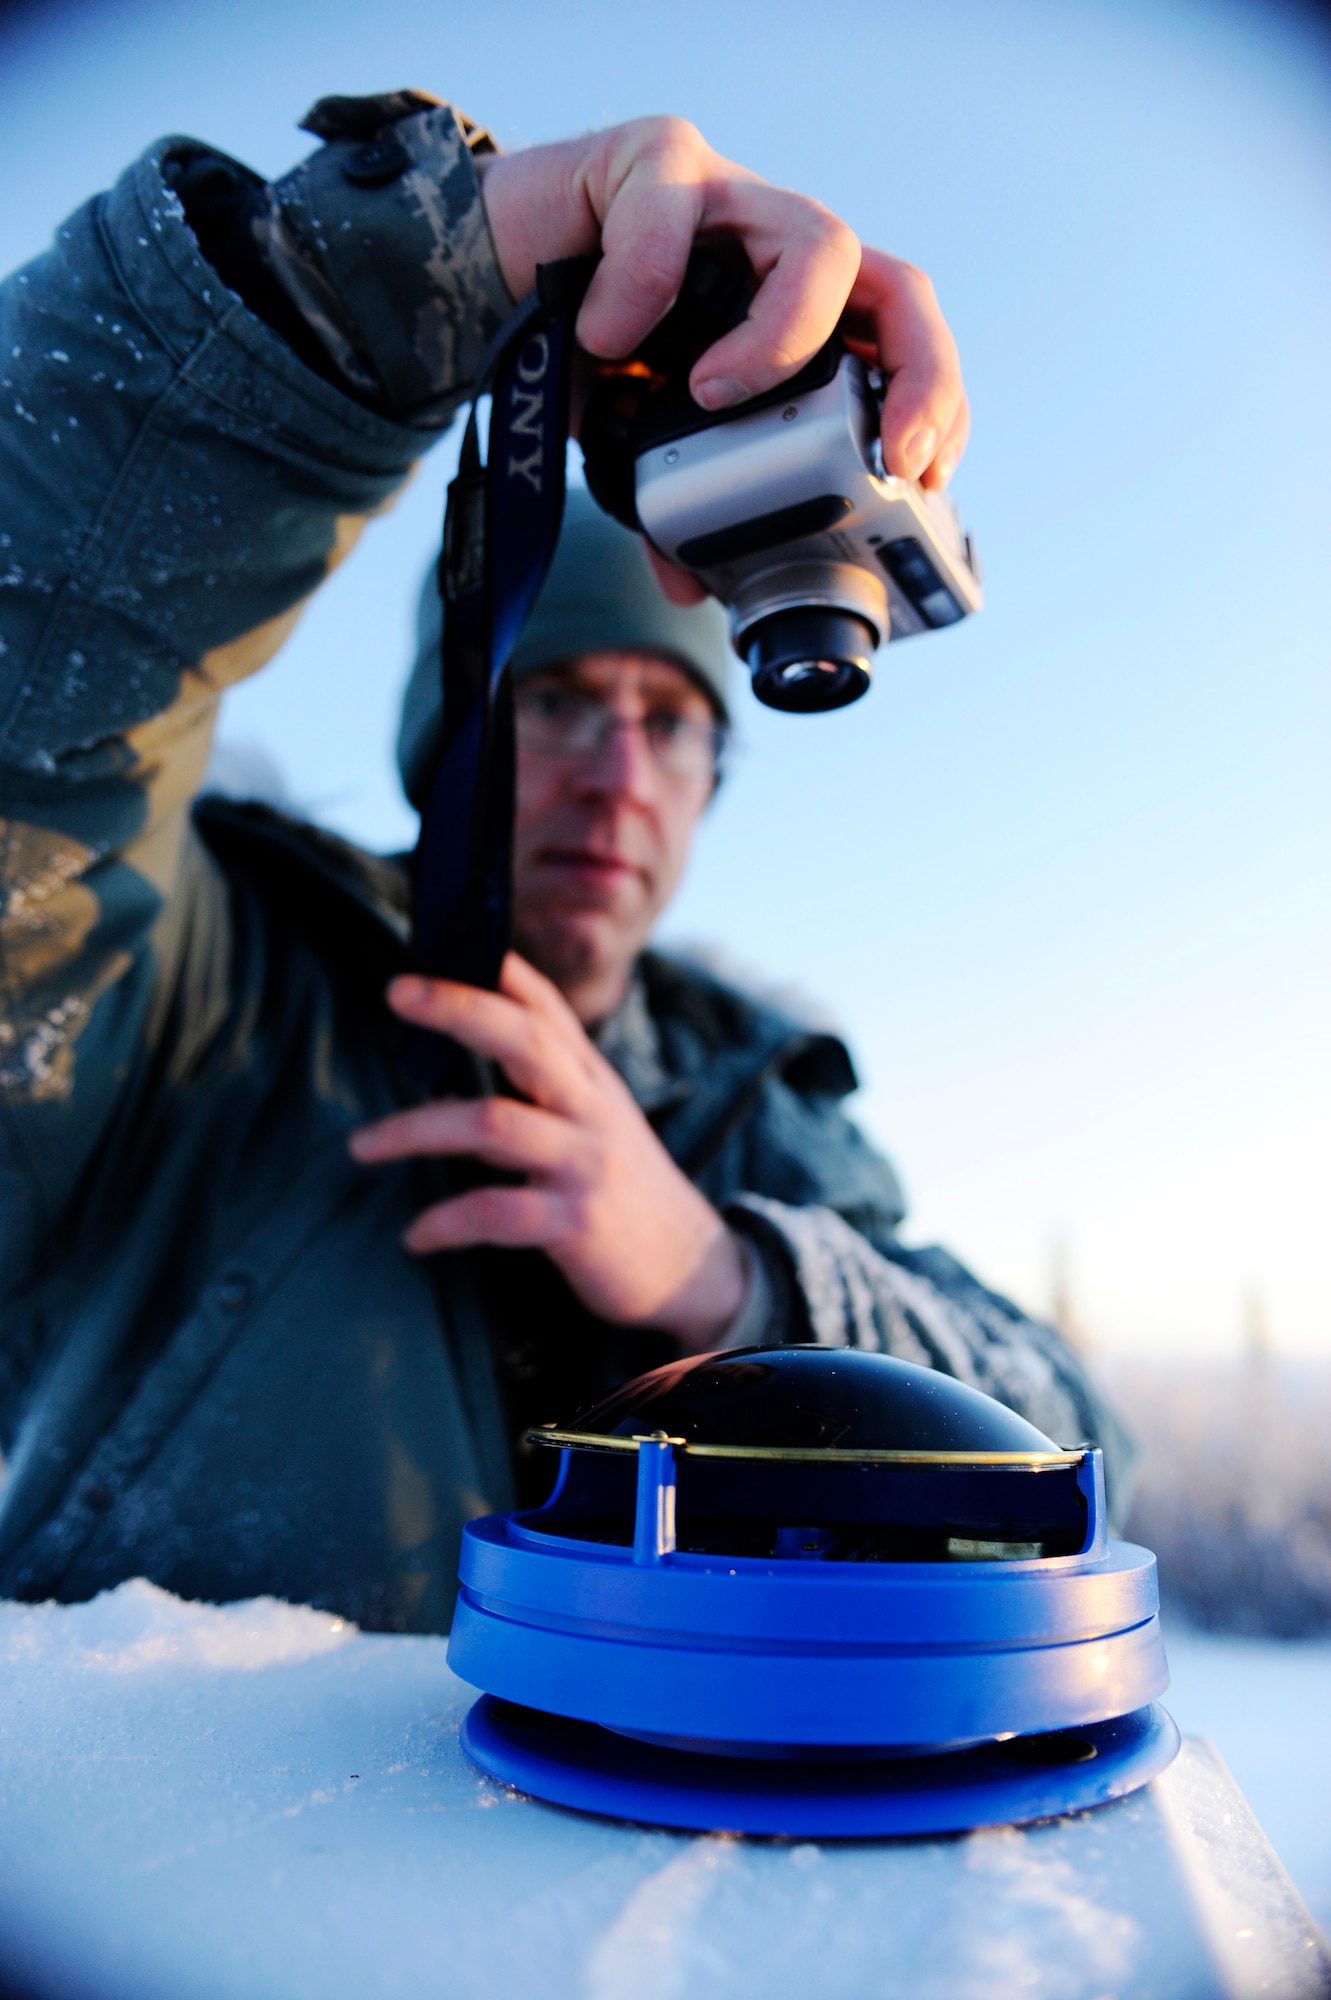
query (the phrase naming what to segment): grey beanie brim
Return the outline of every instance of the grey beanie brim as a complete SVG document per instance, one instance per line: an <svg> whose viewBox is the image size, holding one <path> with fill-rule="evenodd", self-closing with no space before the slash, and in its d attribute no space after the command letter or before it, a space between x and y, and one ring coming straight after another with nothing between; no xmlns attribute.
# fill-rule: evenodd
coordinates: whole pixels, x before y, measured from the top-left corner
<svg viewBox="0 0 1331 2000"><path fill-rule="evenodd" d="M514 652L511 669L517 680L586 652L606 650L649 652L671 658L699 684L723 719L728 719L731 654L726 613L713 598L688 608L675 605L661 591L640 538L606 515L584 489L572 488L568 494L562 535L549 575ZM398 764L407 798L421 809L438 745L441 722L440 650L443 614L434 565L423 581L418 610L416 660L404 696L397 745Z"/></svg>

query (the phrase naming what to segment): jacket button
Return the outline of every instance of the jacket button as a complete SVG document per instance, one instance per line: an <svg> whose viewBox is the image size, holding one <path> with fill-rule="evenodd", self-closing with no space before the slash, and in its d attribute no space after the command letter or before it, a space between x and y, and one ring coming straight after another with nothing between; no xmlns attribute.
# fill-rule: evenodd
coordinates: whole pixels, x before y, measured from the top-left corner
<svg viewBox="0 0 1331 2000"><path fill-rule="evenodd" d="M241 1313L253 1303L256 1288L253 1280L247 1273L233 1273L222 1278L217 1285L215 1295L217 1302L223 1310L229 1313Z"/></svg>
<svg viewBox="0 0 1331 2000"><path fill-rule="evenodd" d="M391 131L375 139L353 147L342 162L342 170L346 179L354 185L372 188L384 185L398 178L410 164L410 157L402 141Z"/></svg>

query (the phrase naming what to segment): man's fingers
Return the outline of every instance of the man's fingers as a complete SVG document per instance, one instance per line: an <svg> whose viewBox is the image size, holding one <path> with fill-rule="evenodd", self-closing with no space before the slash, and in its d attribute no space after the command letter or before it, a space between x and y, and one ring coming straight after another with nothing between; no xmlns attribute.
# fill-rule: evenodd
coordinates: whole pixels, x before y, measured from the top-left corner
<svg viewBox="0 0 1331 2000"><path fill-rule="evenodd" d="M913 266L866 247L848 304L845 325L850 338L873 349L889 379L881 432L887 471L901 477L922 478L935 464L946 443L964 445L968 419L957 350L929 279Z"/></svg>
<svg viewBox="0 0 1331 2000"><path fill-rule="evenodd" d="M457 983L409 975L393 980L388 991L389 1005L402 1017L424 1027L450 1035L470 1049L497 1061L517 1090L550 1109L573 1113L581 1102L587 1077L585 1054L552 1011L525 1004L513 998Z"/></svg>
<svg viewBox="0 0 1331 2000"><path fill-rule="evenodd" d="M694 127L676 117L637 120L609 131L585 164L582 177L586 198L600 224L602 256L576 322L578 339L592 353L609 359L630 355L676 298L701 218L703 171L713 154Z"/></svg>
<svg viewBox="0 0 1331 2000"><path fill-rule="evenodd" d="M727 187L724 199L708 204L706 227L722 226L741 241L761 282L745 321L713 345L694 366L689 383L696 400L706 409L717 410L761 393L782 382L812 358L834 330L856 279L862 251L853 230L816 202L755 182Z"/></svg>
<svg viewBox="0 0 1331 2000"><path fill-rule="evenodd" d="M576 1130L569 1122L539 1108L501 1097L470 1100L436 1100L392 1115L354 1133L348 1143L353 1157L369 1165L419 1156L471 1156L503 1169L536 1173L553 1171L568 1165L576 1145Z"/></svg>
<svg viewBox="0 0 1331 2000"><path fill-rule="evenodd" d="M543 1247L556 1241L564 1219L561 1199L543 1190L527 1188L482 1188L471 1191L423 1211L403 1234L404 1247L417 1254L482 1244L512 1247Z"/></svg>
<svg viewBox="0 0 1331 2000"><path fill-rule="evenodd" d="M839 323L859 350L881 364L891 379L883 420L883 450L889 471L940 486L965 441L964 396L955 348L928 280L912 266L860 246L852 230L814 200L774 187L716 153L689 122L676 118L646 118L579 140L482 162L487 214L505 279L516 295L527 289L539 262L593 250L599 241L602 257L578 316L578 338L591 354L615 359L631 354L676 298L694 242L725 238L743 245L760 283L749 317L698 360L690 380L694 396L708 410L726 407L782 383L810 357Z"/></svg>
<svg viewBox="0 0 1331 2000"><path fill-rule="evenodd" d="M922 476L921 483L930 490L940 490L946 487L965 449L970 429L969 407L964 399L950 430L931 465Z"/></svg>
<svg viewBox="0 0 1331 2000"><path fill-rule="evenodd" d="M576 1015L564 996L549 978L540 972L518 953L510 950L505 956L500 975L500 990L506 996L558 1023L579 1038L585 1034Z"/></svg>
<svg viewBox="0 0 1331 2000"><path fill-rule="evenodd" d="M715 153L687 121L663 118L637 121L608 133L583 167L582 183L589 206L600 220L602 257L578 318L578 338L593 353L614 359L631 353L675 301L695 239L714 235L740 242L760 280L748 318L699 359L689 384L703 408L718 409L765 391L797 370L831 334L857 274L860 251L853 232L817 202L770 185Z"/></svg>

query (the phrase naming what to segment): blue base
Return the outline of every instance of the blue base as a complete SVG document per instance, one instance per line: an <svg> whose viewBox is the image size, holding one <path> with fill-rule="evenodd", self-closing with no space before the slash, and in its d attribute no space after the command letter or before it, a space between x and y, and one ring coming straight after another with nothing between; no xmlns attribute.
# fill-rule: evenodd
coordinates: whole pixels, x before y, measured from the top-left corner
<svg viewBox="0 0 1331 2000"><path fill-rule="evenodd" d="M466 1524L448 1661L460 1679L511 1703L646 1737L828 1746L943 1744L1084 1727L1161 1697L1169 1679L1159 1625L1155 1557L1118 1541L1094 1556L1010 1561L839 1563L675 1554L658 1565L636 1564L628 1551L533 1532L529 1517L492 1517Z"/></svg>
<svg viewBox="0 0 1331 2000"><path fill-rule="evenodd" d="M1181 1740L1171 1717L1156 1704L1058 1736L1028 1737L925 1758L797 1763L721 1757L655 1747L608 1730L482 1695L463 1722L462 1742L470 1757L491 1777L542 1800L592 1813L680 1829L815 1838L937 1834L1052 1817L1105 1803L1140 1788L1172 1762Z"/></svg>

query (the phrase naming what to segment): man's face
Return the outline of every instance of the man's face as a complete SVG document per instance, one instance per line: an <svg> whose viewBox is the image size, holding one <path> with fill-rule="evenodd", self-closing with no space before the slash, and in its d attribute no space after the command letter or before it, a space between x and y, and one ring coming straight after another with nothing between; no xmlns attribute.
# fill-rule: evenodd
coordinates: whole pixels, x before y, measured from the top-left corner
<svg viewBox="0 0 1331 2000"><path fill-rule="evenodd" d="M617 1004L630 966L682 876L695 826L714 789L715 716L706 697L680 668L659 655L607 651L584 654L557 669L526 678L516 690L518 755L514 869L515 940L519 950L561 988L585 1024L594 1024Z"/></svg>

